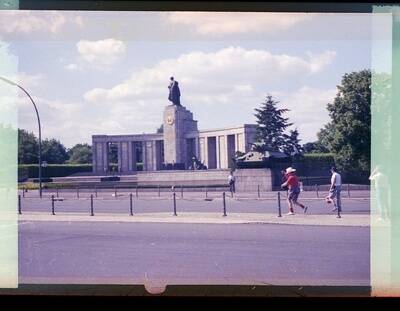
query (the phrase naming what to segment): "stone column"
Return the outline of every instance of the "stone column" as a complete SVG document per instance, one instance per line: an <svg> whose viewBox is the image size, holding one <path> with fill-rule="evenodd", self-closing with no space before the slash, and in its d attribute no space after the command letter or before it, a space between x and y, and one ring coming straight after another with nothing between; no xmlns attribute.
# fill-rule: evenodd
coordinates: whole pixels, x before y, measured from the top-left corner
<svg viewBox="0 0 400 311"><path fill-rule="evenodd" d="M128 144L128 170L131 171L136 171L136 154L135 145L133 141L129 141Z"/></svg>
<svg viewBox="0 0 400 311"><path fill-rule="evenodd" d="M119 160L120 166L120 171L123 172L128 172L129 170L129 142L125 142L120 142L119 145L120 152L119 152L121 159Z"/></svg>
<svg viewBox="0 0 400 311"><path fill-rule="evenodd" d="M220 169L221 164L220 159L221 159L220 154L220 142L219 135L217 135L216 138L216 168L219 169Z"/></svg>
<svg viewBox="0 0 400 311"><path fill-rule="evenodd" d="M102 146L101 150L102 156L103 173L107 173L108 171L109 158L108 155L108 142L105 142L101 144Z"/></svg>
<svg viewBox="0 0 400 311"><path fill-rule="evenodd" d="M97 151L97 143L92 141L92 171L93 173L97 173L98 172L98 168Z"/></svg>
<svg viewBox="0 0 400 311"><path fill-rule="evenodd" d="M142 146L142 159L143 171L147 171L147 154L146 145L146 141L143 141L141 142Z"/></svg>
<svg viewBox="0 0 400 311"><path fill-rule="evenodd" d="M118 157L118 172L121 172L122 168L122 143L120 142L118 142L118 155L117 153Z"/></svg>

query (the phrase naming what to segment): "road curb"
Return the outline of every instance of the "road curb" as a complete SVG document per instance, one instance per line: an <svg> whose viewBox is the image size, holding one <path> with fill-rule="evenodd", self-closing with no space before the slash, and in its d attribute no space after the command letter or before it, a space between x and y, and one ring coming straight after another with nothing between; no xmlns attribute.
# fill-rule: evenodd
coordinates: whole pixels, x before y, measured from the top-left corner
<svg viewBox="0 0 400 311"><path fill-rule="evenodd" d="M108 222L131 223L165 223L208 224L265 224L288 225L315 226L331 226L370 227L369 215L343 215L342 219L338 219L333 215L300 215L297 218L292 216L281 218L271 214L252 214L254 215L232 213L225 217L221 214L212 213L197 214L181 213L177 216L167 213L154 213L146 215L140 214L136 214L132 216L117 214L98 214L94 217L89 215L75 214L61 214L51 215L43 213L25 213L19 216L19 220L23 222L34 222L38 221L45 222L51 222L55 221L66 222Z"/></svg>

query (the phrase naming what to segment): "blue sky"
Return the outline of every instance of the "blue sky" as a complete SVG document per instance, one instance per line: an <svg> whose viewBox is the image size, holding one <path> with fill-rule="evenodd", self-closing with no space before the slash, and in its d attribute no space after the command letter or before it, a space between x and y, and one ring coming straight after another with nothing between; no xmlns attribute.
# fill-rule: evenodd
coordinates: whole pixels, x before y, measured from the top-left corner
<svg viewBox="0 0 400 311"><path fill-rule="evenodd" d="M172 74L180 83L182 104L194 113L200 129L210 129L255 122L254 111L269 92L280 102L280 106L292 110L287 114L299 131L303 143L315 140L317 131L330 119L325 106L333 100L343 73L370 68L371 64L371 14L216 13L172 12L68 12L10 11L0 13L0 45L11 55L18 56L18 81L26 87L36 100L42 117L44 137L60 139L68 148L80 142L90 143L92 134L128 134L154 132L162 122L162 111L168 103L168 79ZM37 133L33 110L22 95L18 100L19 110L19 127Z"/></svg>

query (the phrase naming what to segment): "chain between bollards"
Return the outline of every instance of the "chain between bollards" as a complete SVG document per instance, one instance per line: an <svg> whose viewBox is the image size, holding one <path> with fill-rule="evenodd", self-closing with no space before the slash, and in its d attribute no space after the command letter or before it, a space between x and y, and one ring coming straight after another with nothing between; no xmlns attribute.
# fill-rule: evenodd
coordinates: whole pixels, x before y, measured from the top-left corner
<svg viewBox="0 0 400 311"><path fill-rule="evenodd" d="M133 216L133 196L131 192L130 195L130 216Z"/></svg>
<svg viewBox="0 0 400 311"><path fill-rule="evenodd" d="M173 202L174 212L174 216L177 216L176 207L176 194L174 191L173 196Z"/></svg>
<svg viewBox="0 0 400 311"><path fill-rule="evenodd" d="M281 210L281 204L280 191L278 191L278 217L282 217Z"/></svg>
<svg viewBox="0 0 400 311"><path fill-rule="evenodd" d="M21 195L18 195L18 214L21 215L22 214L21 203Z"/></svg>
<svg viewBox="0 0 400 311"><path fill-rule="evenodd" d="M55 207L54 200L55 202L54 198L54 195L51 196L52 210L52 215L55 215Z"/></svg>
<svg viewBox="0 0 400 311"><path fill-rule="evenodd" d="M223 192L223 215L224 217L227 216L226 209L226 200L225 196L226 196L225 192Z"/></svg>
<svg viewBox="0 0 400 311"><path fill-rule="evenodd" d="M90 198L91 200L91 212L90 216L94 216L94 208L93 204L94 206L93 201L93 195L92 193Z"/></svg>

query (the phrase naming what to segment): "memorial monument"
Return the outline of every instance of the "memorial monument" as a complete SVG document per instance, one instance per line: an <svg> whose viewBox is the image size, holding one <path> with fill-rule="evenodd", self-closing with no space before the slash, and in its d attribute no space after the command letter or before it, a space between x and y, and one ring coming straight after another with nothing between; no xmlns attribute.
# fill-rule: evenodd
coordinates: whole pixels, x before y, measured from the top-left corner
<svg viewBox="0 0 400 311"><path fill-rule="evenodd" d="M248 152L251 148L255 136L256 124L244 124L239 126L212 130L199 130L197 122L193 117L193 113L181 104L181 93L178 82L172 76L168 85L169 91L168 100L172 103L164 108L163 117L163 133L138 134L126 135L92 135L93 163L93 172L98 175L109 173L109 156L110 144L116 144L118 148L118 172L128 174L140 169L144 171L169 170L183 170L193 168L193 159L197 159L197 166L210 169L227 169L233 166L232 159L237 151Z"/></svg>

